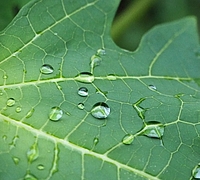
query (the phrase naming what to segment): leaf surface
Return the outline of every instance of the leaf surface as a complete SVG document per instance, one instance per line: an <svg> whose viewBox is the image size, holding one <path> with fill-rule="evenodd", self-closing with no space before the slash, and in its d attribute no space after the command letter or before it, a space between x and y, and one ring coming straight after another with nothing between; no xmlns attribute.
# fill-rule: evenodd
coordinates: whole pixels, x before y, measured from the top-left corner
<svg viewBox="0 0 200 180"><path fill-rule="evenodd" d="M200 157L199 148L200 125L199 127L200 113L199 109L200 103L200 72L200 50L195 18L190 17L174 22L158 26L149 31L142 39L138 49L134 52L129 52L118 47L114 44L110 36L110 28L119 0L111 1L65 1L41 0L39 1L32 1L24 7L12 22L0 35L0 175L0 179L89 179L157 179L192 179L192 170L198 165ZM87 88L85 92L78 92L81 87Z"/></svg>

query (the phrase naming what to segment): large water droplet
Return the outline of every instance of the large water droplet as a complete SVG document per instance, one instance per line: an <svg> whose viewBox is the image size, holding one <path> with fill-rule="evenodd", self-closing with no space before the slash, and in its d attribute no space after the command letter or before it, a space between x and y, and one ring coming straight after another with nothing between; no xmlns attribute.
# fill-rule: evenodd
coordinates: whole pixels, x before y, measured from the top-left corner
<svg viewBox="0 0 200 180"><path fill-rule="evenodd" d="M105 49L103 48L99 48L101 49L98 49L96 54L100 56L107 54L106 53Z"/></svg>
<svg viewBox="0 0 200 180"><path fill-rule="evenodd" d="M146 109L144 109L144 108L140 106L140 103L144 101L145 99L146 98L142 98L140 99L134 104L133 105L133 106L137 113L140 118L144 120L145 119L145 115Z"/></svg>
<svg viewBox="0 0 200 180"><path fill-rule="evenodd" d="M129 145L133 142L134 138L135 137L131 134L127 134L127 136L126 134L122 140L123 144L128 145Z"/></svg>
<svg viewBox="0 0 200 180"><path fill-rule="evenodd" d="M11 107L15 105L15 99L13 98L9 98L7 101L7 106Z"/></svg>
<svg viewBox="0 0 200 180"><path fill-rule="evenodd" d="M78 89L78 94L83 97L89 96L88 95L88 89L86 87L82 87Z"/></svg>
<svg viewBox="0 0 200 180"><path fill-rule="evenodd" d="M33 144L27 152L28 161L30 162L30 163L38 158L39 154L39 152L36 144Z"/></svg>
<svg viewBox="0 0 200 180"><path fill-rule="evenodd" d="M59 108L61 107L54 107L50 110L52 111L49 113L49 119L53 121L57 121L60 120L63 114L63 111Z"/></svg>
<svg viewBox="0 0 200 180"><path fill-rule="evenodd" d="M42 65L42 67L40 68L40 72L43 74L49 74L53 73L54 70L52 66L48 64L46 64Z"/></svg>
<svg viewBox="0 0 200 180"><path fill-rule="evenodd" d="M92 83L94 81L94 77L93 74L92 74L89 72L82 72L78 74L74 79L77 81L84 83Z"/></svg>
<svg viewBox="0 0 200 180"><path fill-rule="evenodd" d="M96 103L93 107L91 111L92 116L98 119L103 119L107 118L110 113L110 108L106 103L102 102L97 102L99 103Z"/></svg>
<svg viewBox="0 0 200 180"><path fill-rule="evenodd" d="M84 104L83 103L79 103L78 106L79 109L83 110L84 108Z"/></svg>
<svg viewBox="0 0 200 180"><path fill-rule="evenodd" d="M153 121L149 122L148 122L141 131L140 134L143 135L147 136L148 137L157 138L161 139L164 133L164 125L159 122Z"/></svg>
<svg viewBox="0 0 200 180"><path fill-rule="evenodd" d="M193 178L198 179L200 179L200 164L198 164L193 170L192 172Z"/></svg>
<svg viewBox="0 0 200 180"><path fill-rule="evenodd" d="M101 57L97 55L93 55L91 58L91 65L90 63L91 67L92 68L93 68L100 65L101 61L102 61Z"/></svg>
<svg viewBox="0 0 200 180"><path fill-rule="evenodd" d="M157 90L156 86L152 85L148 85L148 88L151 90L156 91Z"/></svg>
<svg viewBox="0 0 200 180"><path fill-rule="evenodd" d="M112 74L108 74L110 75L107 75L107 79L109 80L113 80L112 81L117 79L116 75Z"/></svg>
<svg viewBox="0 0 200 180"><path fill-rule="evenodd" d="M44 165L40 164L37 166L38 170L44 170L45 169Z"/></svg>

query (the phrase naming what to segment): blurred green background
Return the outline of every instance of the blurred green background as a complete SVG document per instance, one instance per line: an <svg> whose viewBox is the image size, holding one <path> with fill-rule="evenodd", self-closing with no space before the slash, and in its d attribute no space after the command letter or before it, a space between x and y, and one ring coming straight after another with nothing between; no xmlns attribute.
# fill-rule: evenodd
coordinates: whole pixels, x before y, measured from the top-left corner
<svg viewBox="0 0 200 180"><path fill-rule="evenodd" d="M137 48L142 36L150 29L154 26L163 23L182 18L186 16L193 15L197 17L198 23L198 29L200 33L200 0L122 0L117 11L111 32L113 38L117 45L125 49L131 50L135 50ZM4 29L12 20L18 12L22 6L31 0L0 0L0 31Z"/></svg>

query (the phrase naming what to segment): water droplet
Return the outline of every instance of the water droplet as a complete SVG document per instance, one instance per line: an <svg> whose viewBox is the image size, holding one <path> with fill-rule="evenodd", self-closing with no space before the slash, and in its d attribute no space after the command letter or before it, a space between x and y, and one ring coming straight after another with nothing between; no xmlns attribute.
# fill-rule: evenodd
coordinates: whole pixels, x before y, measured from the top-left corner
<svg viewBox="0 0 200 180"><path fill-rule="evenodd" d="M78 89L78 94L83 97L89 96L88 95L88 89L86 87L82 87Z"/></svg>
<svg viewBox="0 0 200 180"><path fill-rule="evenodd" d="M38 158L39 154L39 152L36 144L33 144L27 152L28 161L30 162L30 163Z"/></svg>
<svg viewBox="0 0 200 180"><path fill-rule="evenodd" d="M26 115L26 118L30 118L33 114L35 110L33 107Z"/></svg>
<svg viewBox="0 0 200 180"><path fill-rule="evenodd" d="M144 109L144 108L140 106L140 102L141 104L145 99L146 98L142 98L140 99L134 104L133 105L133 106L137 113L140 118L144 120L145 119L145 115L146 109Z"/></svg>
<svg viewBox="0 0 200 180"><path fill-rule="evenodd" d="M53 121L57 121L60 120L63 114L63 111L58 107L53 107L51 110L50 114L49 112L49 119Z"/></svg>
<svg viewBox="0 0 200 180"><path fill-rule="evenodd" d="M108 74L110 75L107 75L107 79L110 80L116 80L117 79L116 75L112 74Z"/></svg>
<svg viewBox="0 0 200 180"><path fill-rule="evenodd" d="M110 113L110 108L106 103L102 102L97 102L99 103L96 103L93 107L91 111L92 116L98 119L103 119L107 118Z"/></svg>
<svg viewBox="0 0 200 180"><path fill-rule="evenodd" d="M22 108L19 106L18 107L17 106L15 110L17 113L21 112Z"/></svg>
<svg viewBox="0 0 200 180"><path fill-rule="evenodd" d="M12 158L15 164L17 165L19 163L20 159L16 157L14 157Z"/></svg>
<svg viewBox="0 0 200 180"><path fill-rule="evenodd" d="M148 88L151 90L156 91L157 90L156 86L152 85L148 85Z"/></svg>
<svg viewBox="0 0 200 180"><path fill-rule="evenodd" d="M107 54L106 53L105 49L103 48L99 48L101 49L98 49L96 54L100 56Z"/></svg>
<svg viewBox="0 0 200 180"><path fill-rule="evenodd" d="M49 74L53 73L54 70L52 66L48 64L46 64L42 65L42 67L40 68L40 72L43 74Z"/></svg>
<svg viewBox="0 0 200 180"><path fill-rule="evenodd" d="M45 166L44 168L44 165L40 164L37 166L38 170L44 170Z"/></svg>
<svg viewBox="0 0 200 180"><path fill-rule="evenodd" d="M99 142L99 138L95 137L93 140L94 145L97 145Z"/></svg>
<svg viewBox="0 0 200 180"><path fill-rule="evenodd" d="M84 108L84 104L83 103L79 103L78 106L79 109L83 110Z"/></svg>
<svg viewBox="0 0 200 180"><path fill-rule="evenodd" d="M93 74L92 74L89 72L82 72L78 74L74 79L77 81L84 83L92 83L94 81L94 77Z"/></svg>
<svg viewBox="0 0 200 180"><path fill-rule="evenodd" d="M7 75L3 75L3 79L7 79L9 77Z"/></svg>
<svg viewBox="0 0 200 180"><path fill-rule="evenodd" d="M97 55L93 55L91 58L91 65L90 63L91 67L92 68L93 68L100 65L101 61L102 61L101 57Z"/></svg>
<svg viewBox="0 0 200 180"><path fill-rule="evenodd" d="M23 180L36 180L38 179L34 176L30 174L27 174L24 178Z"/></svg>
<svg viewBox="0 0 200 180"><path fill-rule="evenodd" d="M3 135L2 138L4 141L8 138L7 137L6 135Z"/></svg>
<svg viewBox="0 0 200 180"><path fill-rule="evenodd" d="M0 90L0 96L4 95L3 94L3 92L4 91Z"/></svg>
<svg viewBox="0 0 200 180"><path fill-rule="evenodd" d="M141 131L140 134L140 135L144 135L148 137L157 138L161 139L164 133L164 125L159 122L153 121L149 122L148 122Z"/></svg>
<svg viewBox="0 0 200 180"><path fill-rule="evenodd" d="M129 145L133 142L134 138L135 137L131 134L127 134L127 136L126 134L122 140L123 144L128 145Z"/></svg>
<svg viewBox="0 0 200 180"><path fill-rule="evenodd" d="M199 164L193 169L192 174L195 179L200 179L200 164Z"/></svg>
<svg viewBox="0 0 200 180"><path fill-rule="evenodd" d="M15 105L15 99L13 98L9 98L7 101L7 106L11 107Z"/></svg>

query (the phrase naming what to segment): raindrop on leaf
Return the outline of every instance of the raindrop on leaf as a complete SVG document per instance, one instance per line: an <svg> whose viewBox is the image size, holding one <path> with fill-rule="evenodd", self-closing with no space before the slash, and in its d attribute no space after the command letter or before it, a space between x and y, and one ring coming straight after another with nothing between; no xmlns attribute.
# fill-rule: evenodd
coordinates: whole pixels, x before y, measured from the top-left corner
<svg viewBox="0 0 200 180"><path fill-rule="evenodd" d="M58 107L53 107L50 112L49 115L49 119L53 121L57 121L60 120L63 114L63 111Z"/></svg>
<svg viewBox="0 0 200 180"><path fill-rule="evenodd" d="M95 137L93 140L94 145L96 146L99 142L99 138Z"/></svg>
<svg viewBox="0 0 200 180"><path fill-rule="evenodd" d="M148 85L148 88L151 90L156 91L157 90L156 86L152 85Z"/></svg>
<svg viewBox="0 0 200 180"><path fill-rule="evenodd" d="M114 81L115 80L117 79L116 75L112 74L108 74L110 75L107 75L107 79L110 80Z"/></svg>
<svg viewBox="0 0 200 180"><path fill-rule="evenodd" d="M39 154L39 152L36 144L35 144L32 146L31 147L27 152L28 161L30 162L30 163L38 158Z"/></svg>
<svg viewBox="0 0 200 180"><path fill-rule="evenodd" d="M13 98L9 98L7 101L7 106L10 107L14 106L15 104L15 99Z"/></svg>
<svg viewBox="0 0 200 180"><path fill-rule="evenodd" d="M82 72L78 74L74 79L77 81L84 83L92 83L94 81L94 77L93 74L92 74L89 72Z"/></svg>
<svg viewBox="0 0 200 180"><path fill-rule="evenodd" d="M105 49L103 48L99 48L101 49L98 49L96 54L100 56L107 54L106 53Z"/></svg>
<svg viewBox="0 0 200 180"><path fill-rule="evenodd" d="M193 170L192 172L193 178L198 179L200 179L200 164L198 164Z"/></svg>
<svg viewBox="0 0 200 180"><path fill-rule="evenodd" d="M92 68L93 68L100 65L100 64L102 60L100 56L94 55L91 57L91 65L90 63L91 67Z"/></svg>
<svg viewBox="0 0 200 180"><path fill-rule="evenodd" d="M78 106L79 109L83 110L84 108L84 104L83 103L79 103Z"/></svg>
<svg viewBox="0 0 200 180"><path fill-rule="evenodd" d="M148 137L157 138L161 139L164 133L164 125L159 122L154 121L148 122L141 131L141 133L139 134L147 136Z"/></svg>
<svg viewBox="0 0 200 180"><path fill-rule="evenodd" d="M86 87L82 87L78 89L78 95L82 96L83 97L89 96L88 95L88 89Z"/></svg>
<svg viewBox="0 0 200 180"><path fill-rule="evenodd" d="M30 118L33 114L35 110L33 107L28 113L27 111L26 118Z"/></svg>
<svg viewBox="0 0 200 180"><path fill-rule="evenodd" d="M40 68L40 72L43 74L49 74L53 73L54 70L52 66L48 64L46 64L42 65L42 67Z"/></svg>
<svg viewBox="0 0 200 180"><path fill-rule="evenodd" d="M98 119L103 119L107 118L110 113L110 108L106 103L102 102L97 102L99 103L96 103L93 107L91 111L92 116Z"/></svg>
<svg viewBox="0 0 200 180"><path fill-rule="evenodd" d="M37 166L38 170L44 170L45 169L44 165L40 164Z"/></svg>
<svg viewBox="0 0 200 180"><path fill-rule="evenodd" d="M15 110L17 113L21 112L22 108L19 106L18 107L17 106Z"/></svg>
<svg viewBox="0 0 200 180"><path fill-rule="evenodd" d="M12 158L15 164L17 165L19 163L20 159L16 157L14 157Z"/></svg>
<svg viewBox="0 0 200 180"><path fill-rule="evenodd" d="M126 134L122 140L123 144L128 145L129 145L133 142L134 138L135 137L131 134L127 134L127 136Z"/></svg>

